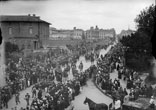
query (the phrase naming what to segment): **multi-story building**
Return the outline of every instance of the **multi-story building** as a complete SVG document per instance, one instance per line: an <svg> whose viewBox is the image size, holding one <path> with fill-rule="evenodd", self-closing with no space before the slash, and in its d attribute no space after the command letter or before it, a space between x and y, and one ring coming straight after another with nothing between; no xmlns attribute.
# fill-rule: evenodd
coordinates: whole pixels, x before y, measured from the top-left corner
<svg viewBox="0 0 156 110"><path fill-rule="evenodd" d="M98 39L99 37L99 30L97 25L95 29L93 28L95 27L90 27L90 30L86 30L86 38L89 39Z"/></svg>
<svg viewBox="0 0 156 110"><path fill-rule="evenodd" d="M88 29L86 32L86 38L89 39L105 39L106 37L110 37L111 38L115 37L116 33L115 34L115 29L106 29L108 30L104 29L99 29L97 25L94 30L94 27L91 27L89 31Z"/></svg>
<svg viewBox="0 0 156 110"><path fill-rule="evenodd" d="M99 32L99 38L101 39L105 39L106 37L110 37L111 38L115 37L116 33L115 34L115 29L111 28L113 29L106 29L108 30L104 29L100 29Z"/></svg>
<svg viewBox="0 0 156 110"><path fill-rule="evenodd" d="M73 38L76 39L82 39L83 35L84 35L84 31L81 29L76 29L76 27L74 27L73 32Z"/></svg>
<svg viewBox="0 0 156 110"><path fill-rule="evenodd" d="M70 39L72 37L73 33L73 31L71 30L61 30L63 29L59 30L58 30L54 28L50 28L50 39L53 40L61 39L59 40L64 39Z"/></svg>
<svg viewBox="0 0 156 110"><path fill-rule="evenodd" d="M90 39L102 39L111 38L115 37L116 33L115 34L115 29L106 29L108 30L104 29L99 29L97 25L94 29L94 27L92 27L88 30L85 31L81 29L76 29L76 27L73 28L73 30L58 30L54 28L51 28L50 31L50 39L83 39L81 38Z"/></svg>
<svg viewBox="0 0 156 110"><path fill-rule="evenodd" d="M72 39L81 39L84 32L82 29L76 29L76 27L74 27L73 30L64 30L62 29L58 30L55 28L50 28L50 39L54 40L55 39L64 39L62 40L69 39L67 40Z"/></svg>
<svg viewBox="0 0 156 110"><path fill-rule="evenodd" d="M42 46L43 42L47 40L49 37L49 25L51 24L45 21L40 19L40 17L35 15L35 14L32 15L28 14L30 15L18 16L20 15L14 16L0 16L0 22L2 31L2 35L5 41L9 41L18 45L20 47L18 48L31 49L38 49Z"/></svg>
<svg viewBox="0 0 156 110"><path fill-rule="evenodd" d="M134 33L136 31L129 29L127 30L122 30L120 34L119 33L117 37L119 41L121 39L122 39L123 36L128 36Z"/></svg>

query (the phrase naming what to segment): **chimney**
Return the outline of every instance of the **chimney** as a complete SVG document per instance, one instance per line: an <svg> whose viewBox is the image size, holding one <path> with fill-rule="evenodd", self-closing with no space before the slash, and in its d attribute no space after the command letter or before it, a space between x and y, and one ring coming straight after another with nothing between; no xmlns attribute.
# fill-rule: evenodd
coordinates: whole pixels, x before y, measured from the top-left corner
<svg viewBox="0 0 156 110"><path fill-rule="evenodd" d="M93 30L94 28L95 27L90 27L90 30Z"/></svg>
<svg viewBox="0 0 156 110"><path fill-rule="evenodd" d="M33 14L33 18L34 17L37 15Z"/></svg>
<svg viewBox="0 0 156 110"><path fill-rule="evenodd" d="M98 28L97 24L95 28L98 29Z"/></svg>

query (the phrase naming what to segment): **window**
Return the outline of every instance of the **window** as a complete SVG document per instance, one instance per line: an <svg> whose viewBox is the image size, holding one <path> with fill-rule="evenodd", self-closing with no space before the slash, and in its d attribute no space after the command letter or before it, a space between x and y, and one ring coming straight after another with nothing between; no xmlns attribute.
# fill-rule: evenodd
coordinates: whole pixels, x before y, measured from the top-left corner
<svg viewBox="0 0 156 110"><path fill-rule="evenodd" d="M29 34L32 34L33 33L33 29L31 28L29 28Z"/></svg>
<svg viewBox="0 0 156 110"><path fill-rule="evenodd" d="M31 47L30 42L27 46L28 49L32 48Z"/></svg>
<svg viewBox="0 0 156 110"><path fill-rule="evenodd" d="M13 28L9 27L9 35L12 35L12 29Z"/></svg>

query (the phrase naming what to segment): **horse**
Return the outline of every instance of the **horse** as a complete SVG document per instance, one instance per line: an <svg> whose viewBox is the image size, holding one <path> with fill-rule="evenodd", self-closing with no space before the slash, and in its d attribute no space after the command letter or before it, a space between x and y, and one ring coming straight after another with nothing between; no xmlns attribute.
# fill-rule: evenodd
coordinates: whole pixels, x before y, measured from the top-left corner
<svg viewBox="0 0 156 110"><path fill-rule="evenodd" d="M84 99L84 104L88 103L89 109L90 110L108 110L108 106L104 103L100 103L98 104L93 101L90 99L86 97L85 101Z"/></svg>

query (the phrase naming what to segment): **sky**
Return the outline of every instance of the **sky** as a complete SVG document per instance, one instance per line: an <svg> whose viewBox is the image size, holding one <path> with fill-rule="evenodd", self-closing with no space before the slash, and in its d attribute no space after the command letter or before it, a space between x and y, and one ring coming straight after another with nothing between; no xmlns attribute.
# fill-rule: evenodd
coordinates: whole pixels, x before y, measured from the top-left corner
<svg viewBox="0 0 156 110"><path fill-rule="evenodd" d="M133 30L136 30L136 25L134 21L134 20L141 10L145 9L145 8L150 6L151 4L155 4L155 0L33 0L35 1L29 0L9 0L11 1L0 2L0 15L22 15L35 14L41 18L41 19L51 23L51 27L54 27L58 29L73 29L73 27L86 30L93 26L95 27L96 25L100 28L107 29L115 28L117 34L119 34L123 29L126 30L129 28Z"/></svg>

